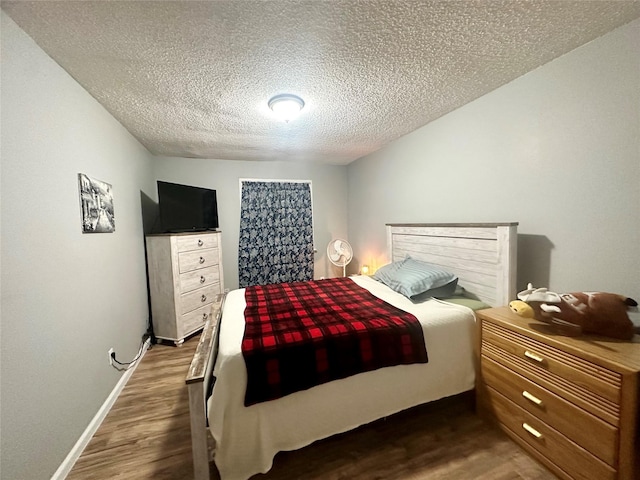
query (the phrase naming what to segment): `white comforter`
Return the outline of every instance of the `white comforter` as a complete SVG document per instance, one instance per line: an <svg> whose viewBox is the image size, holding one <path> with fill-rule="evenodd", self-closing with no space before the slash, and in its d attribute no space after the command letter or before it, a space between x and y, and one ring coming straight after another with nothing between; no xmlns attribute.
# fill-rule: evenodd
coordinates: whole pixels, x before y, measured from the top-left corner
<svg viewBox="0 0 640 480"><path fill-rule="evenodd" d="M415 315L422 323L429 360L427 364L401 365L364 373L311 388L276 400L245 407L244 400L247 377L241 346L244 329L244 289L229 292L226 299L220 330L219 355L213 372L217 379L208 404L208 415L211 432L216 442L215 462L223 480L243 480L255 474L269 471L276 452L298 449L320 439L349 430L372 421L417 405L470 390L474 387L473 337L475 316L469 308L434 300L416 304L369 277L352 277L355 282L389 303Z"/></svg>

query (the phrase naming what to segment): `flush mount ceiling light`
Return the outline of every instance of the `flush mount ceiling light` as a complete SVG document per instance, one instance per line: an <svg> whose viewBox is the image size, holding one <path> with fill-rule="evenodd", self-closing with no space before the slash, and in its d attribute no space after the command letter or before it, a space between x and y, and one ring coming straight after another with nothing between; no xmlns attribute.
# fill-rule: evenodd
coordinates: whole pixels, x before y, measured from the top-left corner
<svg viewBox="0 0 640 480"><path fill-rule="evenodd" d="M297 96L289 94L282 94L273 97L269 100L268 105L278 119L288 122L298 116L305 104L301 98Z"/></svg>

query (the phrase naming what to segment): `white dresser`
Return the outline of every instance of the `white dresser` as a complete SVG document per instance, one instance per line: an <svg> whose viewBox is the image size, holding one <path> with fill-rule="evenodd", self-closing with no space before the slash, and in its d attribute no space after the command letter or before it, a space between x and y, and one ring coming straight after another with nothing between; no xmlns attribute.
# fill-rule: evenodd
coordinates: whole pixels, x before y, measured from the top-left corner
<svg viewBox="0 0 640 480"><path fill-rule="evenodd" d="M181 345L186 337L201 329L211 312L212 303L224 289L223 280L221 242L221 232L190 233L150 235L146 237L147 257L151 303L151 311L154 333L157 338L173 341L177 345Z"/></svg>

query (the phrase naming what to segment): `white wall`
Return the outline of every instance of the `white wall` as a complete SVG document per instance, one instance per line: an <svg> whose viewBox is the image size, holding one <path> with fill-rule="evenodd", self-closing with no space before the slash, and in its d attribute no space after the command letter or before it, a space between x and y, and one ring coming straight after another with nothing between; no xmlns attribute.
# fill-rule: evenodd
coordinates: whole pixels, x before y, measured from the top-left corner
<svg viewBox="0 0 640 480"><path fill-rule="evenodd" d="M141 207L141 191L154 191L150 154L83 89L2 12L1 131L1 268L1 457L2 479L50 479L122 375L108 365L107 349L114 347L120 360L132 359L147 328L148 316ZM116 232L109 234L82 234L77 173L84 173L113 185Z"/></svg>
<svg viewBox="0 0 640 480"><path fill-rule="evenodd" d="M640 19L565 55L548 64L388 145L384 149L348 165L349 235L361 263L385 262L384 222L469 222L520 221L518 289L530 282L559 291L600 290L623 293L640 301L640 98Z"/></svg>
<svg viewBox="0 0 640 480"><path fill-rule="evenodd" d="M238 248L240 209L239 179L259 179L312 180L314 228L314 238L316 249L314 274L315 278L343 275L341 271L328 262L326 256L326 246L332 238L345 238L347 234L347 167L342 165L298 164L287 162L233 161L221 160L173 158L169 157L155 157L154 162L154 172L157 180L174 182L216 189L220 228L222 235L225 288L233 289L238 287Z"/></svg>

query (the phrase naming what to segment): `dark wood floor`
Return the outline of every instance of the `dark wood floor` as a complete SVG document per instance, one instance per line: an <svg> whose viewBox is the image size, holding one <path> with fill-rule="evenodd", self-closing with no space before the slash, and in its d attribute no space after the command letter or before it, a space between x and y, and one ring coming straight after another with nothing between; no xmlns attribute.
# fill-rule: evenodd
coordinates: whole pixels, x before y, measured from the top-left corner
<svg viewBox="0 0 640 480"><path fill-rule="evenodd" d="M353 479L417 480L422 479L498 480L517 479L543 480L556 478L526 454L502 433L475 416L469 394L416 408L373 423L351 432L335 436L294 452L283 452L277 455L273 469L266 474L255 476L255 480L306 479L310 480ZM184 379L198 340L195 336L179 348L156 344L145 356L105 420L67 478L71 480L86 479L189 479L193 477L187 395Z"/></svg>

